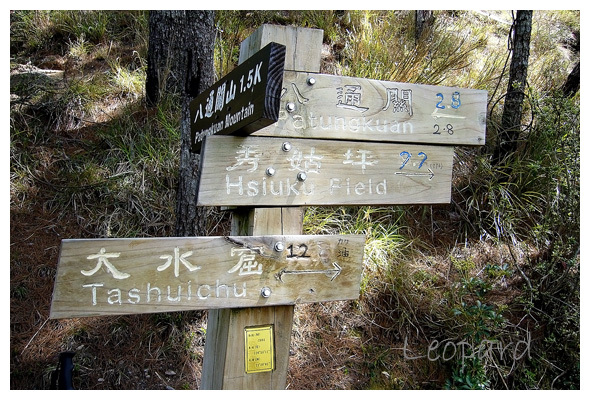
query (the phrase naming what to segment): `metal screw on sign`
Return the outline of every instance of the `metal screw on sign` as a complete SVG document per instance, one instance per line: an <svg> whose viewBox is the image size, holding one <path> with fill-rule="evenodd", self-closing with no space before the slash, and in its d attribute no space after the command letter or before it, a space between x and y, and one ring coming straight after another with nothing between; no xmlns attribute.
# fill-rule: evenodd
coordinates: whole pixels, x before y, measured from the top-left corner
<svg viewBox="0 0 590 400"><path fill-rule="evenodd" d="M276 170L272 167L268 167L266 170L266 174L269 176L274 176L276 172Z"/></svg>
<svg viewBox="0 0 590 400"><path fill-rule="evenodd" d="M280 252L284 250L284 244L281 242L276 242L274 246L274 250L278 252Z"/></svg>
<svg viewBox="0 0 590 400"><path fill-rule="evenodd" d="M267 287L263 287L261 290L261 293L262 297L266 298L270 297L271 293L271 289Z"/></svg>
<svg viewBox="0 0 590 400"><path fill-rule="evenodd" d="M291 142L284 142L282 145L282 150L285 152L287 152L291 150L292 146L290 143Z"/></svg>
<svg viewBox="0 0 590 400"><path fill-rule="evenodd" d="M295 103L291 102L290 102L286 104L286 108L288 112L293 112L295 109Z"/></svg>
<svg viewBox="0 0 590 400"><path fill-rule="evenodd" d="M302 182L306 180L307 176L308 175L304 172L299 172L297 175L297 179Z"/></svg>
<svg viewBox="0 0 590 400"><path fill-rule="evenodd" d="M311 77L310 76L307 80L308 85L314 85L316 82L315 78Z"/></svg>

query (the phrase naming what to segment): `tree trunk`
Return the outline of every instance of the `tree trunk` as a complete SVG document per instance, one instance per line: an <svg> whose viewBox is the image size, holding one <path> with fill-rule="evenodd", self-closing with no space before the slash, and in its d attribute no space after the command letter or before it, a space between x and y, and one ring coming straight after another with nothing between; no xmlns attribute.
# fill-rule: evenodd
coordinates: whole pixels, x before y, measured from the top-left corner
<svg viewBox="0 0 590 400"><path fill-rule="evenodd" d="M573 97L579 91L580 87L580 61L578 61L568 76L567 80L562 86L562 90L565 97ZM564 43L566 47L570 49L579 60L580 55L580 32L575 30L572 34L573 38L572 38Z"/></svg>
<svg viewBox="0 0 590 400"><path fill-rule="evenodd" d="M190 113L189 104L191 100L214 83L215 78L214 73L213 56L215 32L213 11L175 11L151 11L149 19L149 36L148 65L146 81L146 100L150 106L157 104L163 92L179 94L181 105L181 119L180 123L181 143L180 160L176 207L176 236L192 236L205 235L205 211L195 205L198 191L199 166L200 156L190 152Z"/></svg>
<svg viewBox="0 0 590 400"><path fill-rule="evenodd" d="M518 10L515 22L513 26L514 35L509 79L502 118L499 142L494 155L495 165L500 163L516 151L521 129L522 109L525 93L530 45L530 41L532 26L532 11L524 11Z"/></svg>
<svg viewBox="0 0 590 400"><path fill-rule="evenodd" d="M434 16L432 10L415 10L415 42L418 43L422 36L424 32L430 32L432 28L434 21Z"/></svg>
<svg viewBox="0 0 590 400"><path fill-rule="evenodd" d="M570 73L565 83L562 88L563 93L567 97L572 97L579 91L580 87L580 62L578 62Z"/></svg>

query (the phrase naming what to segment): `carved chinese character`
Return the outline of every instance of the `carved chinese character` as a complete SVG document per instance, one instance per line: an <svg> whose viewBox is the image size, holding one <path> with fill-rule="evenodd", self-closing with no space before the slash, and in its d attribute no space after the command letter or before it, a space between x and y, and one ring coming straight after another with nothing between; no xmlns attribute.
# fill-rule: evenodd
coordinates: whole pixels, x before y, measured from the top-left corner
<svg viewBox="0 0 590 400"><path fill-rule="evenodd" d="M382 110L382 111L386 111L391 107L393 113L403 112L407 112L411 116L413 115L412 102L412 89L402 89L401 91L397 88L387 88L386 93L387 97L386 104Z"/></svg>
<svg viewBox="0 0 590 400"><path fill-rule="evenodd" d="M226 94L225 103L228 104L229 102L235 98L236 91L237 85L232 81L229 82L230 85L228 90Z"/></svg>
<svg viewBox="0 0 590 400"><path fill-rule="evenodd" d="M86 276L91 276L95 274L101 267L104 264L108 272L112 274L114 278L119 279L124 279L129 278L130 274L118 271L116 267L107 259L112 258L118 258L120 255L120 253L106 253L105 248L101 248L98 254L90 255L86 259L97 259L97 264L95 268L91 270L87 271L82 270L81 273Z"/></svg>
<svg viewBox="0 0 590 400"><path fill-rule="evenodd" d="M318 173L320 172L322 156L315 153L315 148L311 146L309 153L304 153L298 149L294 149L291 157L287 159L291 165L289 169L291 171L295 170L307 173Z"/></svg>
<svg viewBox="0 0 590 400"><path fill-rule="evenodd" d="M233 273L239 271L238 275L245 275L258 274L258 275L262 274L262 264L257 262L255 258L256 253L261 251L261 248L232 248L230 252L231 256L239 255L240 257L239 261L227 273Z"/></svg>
<svg viewBox="0 0 590 400"><path fill-rule="evenodd" d="M246 170L249 172L253 172L258 168L259 156L257 152L258 146L252 145L248 145L244 146L239 144L239 148L236 152L237 156L234 158L237 160L234 165L226 168L226 170L231 171L236 169L245 164L252 166Z"/></svg>
<svg viewBox="0 0 590 400"><path fill-rule="evenodd" d="M225 94L226 82L225 82L220 86L218 88L216 94L214 110L214 112L221 111L222 111L225 103Z"/></svg>
<svg viewBox="0 0 590 400"><path fill-rule="evenodd" d="M213 89L210 93L206 103L205 110L205 117L209 118L213 115L215 96L215 92Z"/></svg>
<svg viewBox="0 0 590 400"><path fill-rule="evenodd" d="M359 85L346 85L343 87L337 87L337 96L338 102L336 105L337 107L342 108L363 112L367 111L369 108L360 106L361 100L361 93L362 87Z"/></svg>
<svg viewBox="0 0 590 400"><path fill-rule="evenodd" d="M363 175L364 174L367 166L372 166L377 164L378 160L373 159L372 151L368 150L356 150L357 155L353 157L353 153L349 148L345 154L344 153L345 159L342 164L349 164L355 166L360 164Z"/></svg>
<svg viewBox="0 0 590 400"><path fill-rule="evenodd" d="M174 260L174 273L175 277L179 277L180 267L180 262L190 271L196 271L202 268L199 266L193 266L186 258L192 256L194 251L190 251L180 254L178 247L175 247L173 255L164 255L160 256L160 259L167 259L166 263L162 265L157 267L157 271L163 271L167 269L172 264L172 260Z"/></svg>

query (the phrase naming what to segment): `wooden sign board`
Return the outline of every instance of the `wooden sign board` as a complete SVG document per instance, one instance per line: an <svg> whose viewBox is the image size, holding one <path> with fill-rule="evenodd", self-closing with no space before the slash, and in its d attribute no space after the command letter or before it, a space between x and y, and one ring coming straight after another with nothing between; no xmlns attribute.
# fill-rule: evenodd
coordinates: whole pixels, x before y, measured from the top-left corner
<svg viewBox="0 0 590 400"><path fill-rule="evenodd" d="M335 236L295 235L291 236L239 236L217 237L105 239L62 240L61 249L51 309L50 318L62 318L224 308L252 307L338 300L357 299L359 294L365 236L355 235Z"/></svg>
<svg viewBox="0 0 590 400"><path fill-rule="evenodd" d="M487 102L487 92L482 90L381 81L376 80L311 73L286 71L284 76L279 118L278 122L251 134L262 136L392 142L405 142L462 145L485 145L485 137Z"/></svg>
<svg viewBox="0 0 590 400"><path fill-rule="evenodd" d="M212 136L207 138L202 159L198 204L202 206L258 206L347 205L430 204L450 202L454 148L447 146L435 146L411 144L404 144L253 137Z"/></svg>
<svg viewBox="0 0 590 400"><path fill-rule="evenodd" d="M285 46L277 43L270 43L193 100L190 106L192 152L199 152L203 137L214 134L247 134L266 126L277 121L282 83L285 58Z"/></svg>

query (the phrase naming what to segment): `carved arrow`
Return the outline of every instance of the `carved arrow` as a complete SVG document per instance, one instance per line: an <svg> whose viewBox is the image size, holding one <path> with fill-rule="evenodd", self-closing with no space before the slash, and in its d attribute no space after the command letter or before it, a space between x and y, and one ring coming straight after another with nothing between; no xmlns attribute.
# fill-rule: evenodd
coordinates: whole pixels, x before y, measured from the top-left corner
<svg viewBox="0 0 590 400"><path fill-rule="evenodd" d="M439 118L447 118L462 119L466 119L466 117L464 116L459 116L448 114L439 114L437 109L430 115L436 120Z"/></svg>
<svg viewBox="0 0 590 400"><path fill-rule="evenodd" d="M428 172L395 172L396 175L411 176L429 176L429 180L433 180L432 179L434 176L434 172L429 168L428 167Z"/></svg>
<svg viewBox="0 0 590 400"><path fill-rule="evenodd" d="M341 272L342 268L335 262L333 262L334 269L324 270L297 270L291 271L284 269L277 273L276 278L283 283L282 278L283 274L324 274L329 277L332 282Z"/></svg>

